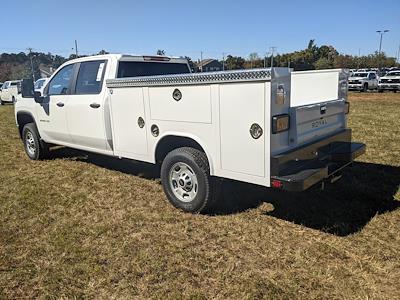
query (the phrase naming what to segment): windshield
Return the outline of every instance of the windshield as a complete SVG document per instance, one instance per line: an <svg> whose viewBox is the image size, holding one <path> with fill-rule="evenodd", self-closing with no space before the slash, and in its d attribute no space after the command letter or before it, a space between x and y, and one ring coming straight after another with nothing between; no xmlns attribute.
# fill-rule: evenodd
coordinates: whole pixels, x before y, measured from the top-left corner
<svg viewBox="0 0 400 300"><path fill-rule="evenodd" d="M355 73L350 77L367 77L367 74L369 73Z"/></svg>
<svg viewBox="0 0 400 300"><path fill-rule="evenodd" d="M117 78L131 77L146 76L160 75L175 74L190 73L188 65L183 63L174 63L156 62L124 61L119 62L118 73Z"/></svg>
<svg viewBox="0 0 400 300"><path fill-rule="evenodd" d="M391 72L385 75L388 77L393 76L400 76L400 71L398 72Z"/></svg>

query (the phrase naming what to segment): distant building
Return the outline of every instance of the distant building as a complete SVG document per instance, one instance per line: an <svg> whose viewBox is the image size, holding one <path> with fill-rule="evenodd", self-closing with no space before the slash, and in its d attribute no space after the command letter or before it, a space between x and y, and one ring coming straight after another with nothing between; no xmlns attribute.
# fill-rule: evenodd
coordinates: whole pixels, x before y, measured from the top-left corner
<svg viewBox="0 0 400 300"><path fill-rule="evenodd" d="M214 59L205 59L201 61L200 61L196 64L199 71L203 72L222 71L223 67L221 63L218 60Z"/></svg>

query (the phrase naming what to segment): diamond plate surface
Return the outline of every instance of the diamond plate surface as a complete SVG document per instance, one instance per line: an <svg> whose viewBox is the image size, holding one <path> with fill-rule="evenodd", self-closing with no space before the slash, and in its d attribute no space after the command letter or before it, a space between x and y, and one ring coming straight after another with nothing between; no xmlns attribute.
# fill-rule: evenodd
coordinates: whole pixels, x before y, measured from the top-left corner
<svg viewBox="0 0 400 300"><path fill-rule="evenodd" d="M271 73L270 69L260 69L258 70L250 70L228 71L218 72L196 73L187 74L167 75L126 78L112 79L106 80L107 88L137 87L152 86L188 85L235 82L252 81L267 81L271 79Z"/></svg>

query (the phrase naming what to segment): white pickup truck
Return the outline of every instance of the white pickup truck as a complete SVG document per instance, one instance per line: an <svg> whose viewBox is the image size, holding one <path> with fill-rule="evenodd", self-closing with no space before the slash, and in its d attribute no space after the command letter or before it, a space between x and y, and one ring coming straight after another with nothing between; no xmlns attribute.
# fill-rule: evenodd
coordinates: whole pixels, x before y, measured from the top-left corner
<svg viewBox="0 0 400 300"><path fill-rule="evenodd" d="M395 92L400 91L400 71L390 71L384 76L379 79L378 89L380 93L386 90Z"/></svg>
<svg viewBox="0 0 400 300"><path fill-rule="evenodd" d="M349 86L349 90L354 90L362 92L366 92L369 90L374 90L378 89L378 77L376 73L377 72L355 72L349 77L348 82Z"/></svg>
<svg viewBox="0 0 400 300"><path fill-rule="evenodd" d="M351 130L345 125L349 107L347 101L347 72L340 70L327 70L290 73L290 69L280 68L201 73L191 73L186 60L161 56L134 56L109 54L71 60L60 67L50 79L42 94L33 91L32 81L24 80L22 87L22 100L17 102L15 109L16 122L27 154L33 160L45 158L51 145L60 145L122 158L161 164L161 178L163 187L169 201L176 207L188 212L201 212L211 209L218 198L218 178L227 178L284 190L301 191L326 180L338 178L341 170L366 150L364 144L351 142Z"/></svg>
<svg viewBox="0 0 400 300"><path fill-rule="evenodd" d="M17 101L19 93L21 92L21 81L19 80L16 80L12 81L8 81L4 82L1 88L0 97L0 104L2 105L5 103L14 103Z"/></svg>

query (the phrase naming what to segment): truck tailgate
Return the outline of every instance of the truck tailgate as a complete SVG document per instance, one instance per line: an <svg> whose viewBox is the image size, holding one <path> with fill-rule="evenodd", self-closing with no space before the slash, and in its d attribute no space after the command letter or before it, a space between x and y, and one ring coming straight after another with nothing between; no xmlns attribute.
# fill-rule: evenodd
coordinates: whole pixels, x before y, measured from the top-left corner
<svg viewBox="0 0 400 300"><path fill-rule="evenodd" d="M297 146L317 139L321 137L326 136L343 129L346 125L345 110L345 100L333 100L333 101L318 103L296 107L291 107L290 112L291 124L289 134L289 140L291 145Z"/></svg>

